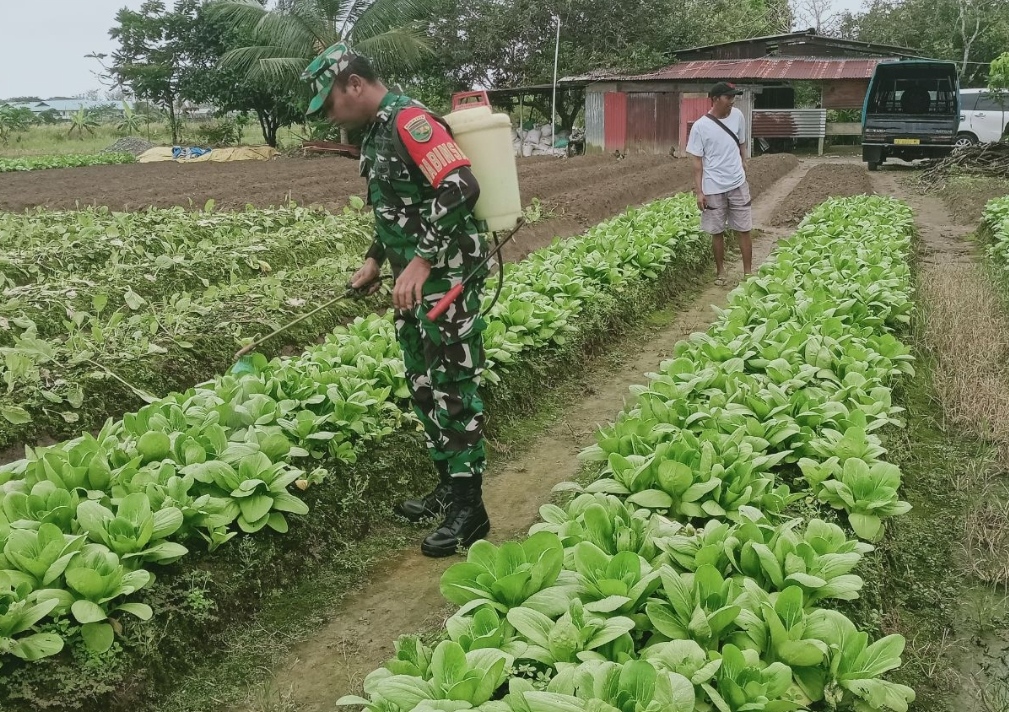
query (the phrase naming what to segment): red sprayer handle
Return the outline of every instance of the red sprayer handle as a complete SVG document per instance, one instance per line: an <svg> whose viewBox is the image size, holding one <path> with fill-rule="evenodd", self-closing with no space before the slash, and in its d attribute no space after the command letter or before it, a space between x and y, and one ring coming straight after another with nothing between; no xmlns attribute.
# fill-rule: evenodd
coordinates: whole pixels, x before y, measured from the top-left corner
<svg viewBox="0 0 1009 712"><path fill-rule="evenodd" d="M464 291L465 283L461 282L449 290L427 314L427 320L434 321L441 317L449 308L454 301Z"/></svg>
<svg viewBox="0 0 1009 712"><path fill-rule="evenodd" d="M505 245L510 241L525 222L524 218L520 217L513 228L509 232L483 260L480 265L457 285L450 289L446 294L427 314L427 318L433 322L446 313L451 304L455 301L463 291L467 283L476 271L485 267L493 258L497 256Z"/></svg>

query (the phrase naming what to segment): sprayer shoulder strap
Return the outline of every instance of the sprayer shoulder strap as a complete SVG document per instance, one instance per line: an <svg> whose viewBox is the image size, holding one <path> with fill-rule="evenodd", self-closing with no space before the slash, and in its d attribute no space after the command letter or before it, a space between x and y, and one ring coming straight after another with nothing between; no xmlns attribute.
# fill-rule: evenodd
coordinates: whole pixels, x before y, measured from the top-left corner
<svg viewBox="0 0 1009 712"><path fill-rule="evenodd" d="M729 127L716 117L710 113L706 113L705 116L713 121L733 138L736 144L738 145L741 143L737 134L730 129Z"/></svg>
<svg viewBox="0 0 1009 712"><path fill-rule="evenodd" d="M403 109L408 108L418 108L424 111L427 115L445 128L449 135L454 138L454 135L451 128L442 116L430 110L418 103L414 103L409 105L401 107L396 111L390 119L392 124L393 146L397 157L401 159L405 165L417 167L416 163L407 150L397 127L396 123L399 112Z"/></svg>

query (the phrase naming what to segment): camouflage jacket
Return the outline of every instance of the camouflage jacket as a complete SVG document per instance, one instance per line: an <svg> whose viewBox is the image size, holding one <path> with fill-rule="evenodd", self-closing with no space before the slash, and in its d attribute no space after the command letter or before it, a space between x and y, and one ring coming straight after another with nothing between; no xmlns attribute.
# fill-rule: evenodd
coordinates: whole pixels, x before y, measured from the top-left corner
<svg viewBox="0 0 1009 712"><path fill-rule="evenodd" d="M373 207L375 218L375 239L367 255L381 263L387 258L396 274L417 255L431 262L433 277L466 273L486 255L487 245L472 211L479 189L468 162L448 135L443 125L421 105L408 97L389 92L383 99L376 120L368 129L362 145L360 174L368 179L368 201Z"/></svg>

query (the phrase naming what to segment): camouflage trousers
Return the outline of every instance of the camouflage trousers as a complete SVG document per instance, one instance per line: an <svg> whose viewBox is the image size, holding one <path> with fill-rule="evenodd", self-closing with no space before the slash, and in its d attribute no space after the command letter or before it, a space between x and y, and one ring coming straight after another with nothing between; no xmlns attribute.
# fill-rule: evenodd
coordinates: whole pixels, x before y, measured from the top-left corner
<svg viewBox="0 0 1009 712"><path fill-rule="evenodd" d="M483 474L486 460L483 406L478 390L485 363L483 336L485 322L480 316L482 280L473 280L444 315L432 323L425 315L460 277L439 278L433 273L426 284L423 303L414 309L396 311L396 330L403 354L406 374L410 385L414 409L425 430L430 455L440 471L453 477L468 477Z"/></svg>

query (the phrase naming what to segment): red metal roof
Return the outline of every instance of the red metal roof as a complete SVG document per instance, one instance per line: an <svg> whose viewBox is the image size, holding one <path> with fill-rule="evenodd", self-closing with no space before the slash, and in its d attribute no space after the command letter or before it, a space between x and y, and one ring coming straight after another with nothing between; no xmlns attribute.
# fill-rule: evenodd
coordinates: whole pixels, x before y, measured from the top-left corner
<svg viewBox="0 0 1009 712"><path fill-rule="evenodd" d="M879 58L867 59L785 58L762 58L742 60L710 60L681 62L650 74L612 78L623 80L707 80L853 80L870 79L877 64L894 60Z"/></svg>

